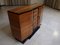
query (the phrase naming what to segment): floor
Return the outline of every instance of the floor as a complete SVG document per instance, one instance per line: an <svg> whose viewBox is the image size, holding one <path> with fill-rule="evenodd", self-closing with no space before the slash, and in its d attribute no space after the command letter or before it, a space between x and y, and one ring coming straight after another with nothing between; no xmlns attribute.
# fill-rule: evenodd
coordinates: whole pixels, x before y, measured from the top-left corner
<svg viewBox="0 0 60 45"><path fill-rule="evenodd" d="M42 23L41 27L35 34L31 39L29 39L23 44L14 39L11 33L11 31L8 18L7 10L8 10L14 7L15 9L14 5L13 7L2 7L0 10L0 45L60 45L60 11L52 9L48 7L45 7L43 11L42 20L41 25Z"/></svg>

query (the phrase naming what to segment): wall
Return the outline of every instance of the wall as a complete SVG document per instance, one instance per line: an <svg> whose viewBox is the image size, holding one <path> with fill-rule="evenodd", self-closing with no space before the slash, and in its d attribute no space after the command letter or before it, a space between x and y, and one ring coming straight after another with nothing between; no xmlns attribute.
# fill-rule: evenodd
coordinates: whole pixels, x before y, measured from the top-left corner
<svg viewBox="0 0 60 45"><path fill-rule="evenodd" d="M43 3L44 2L44 0L28 0L28 3L27 0L19 0L19 1L18 0L12 0L13 1L13 3L10 3L11 2L10 0L0 0L1 5L24 5L22 3L25 3L25 6L26 4ZM16 1L18 1L18 3ZM22 2L19 2L22 1ZM25 1L25 2L24 2ZM21 3L21 4L20 4Z"/></svg>
<svg viewBox="0 0 60 45"><path fill-rule="evenodd" d="M3 3L5 5L27 5L27 0L3 0L5 1L2 0L1 4ZM1 1L1 0L0 0L0 1Z"/></svg>
<svg viewBox="0 0 60 45"><path fill-rule="evenodd" d="M0 0L0 5L4 5L4 0Z"/></svg>
<svg viewBox="0 0 60 45"><path fill-rule="evenodd" d="M43 0L31 0L30 4L39 3L43 3L45 1Z"/></svg>
<svg viewBox="0 0 60 45"><path fill-rule="evenodd" d="M39 0L40 3L44 3L44 0Z"/></svg>

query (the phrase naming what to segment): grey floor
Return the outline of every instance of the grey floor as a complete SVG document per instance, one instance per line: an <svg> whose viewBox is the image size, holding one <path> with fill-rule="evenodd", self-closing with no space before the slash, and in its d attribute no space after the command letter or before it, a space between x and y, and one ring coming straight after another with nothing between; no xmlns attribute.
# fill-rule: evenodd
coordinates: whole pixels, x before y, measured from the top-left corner
<svg viewBox="0 0 60 45"><path fill-rule="evenodd" d="M11 33L11 31L8 18L7 10L11 9L12 8L14 7L2 7L0 10L0 45L60 45L60 11L52 9L48 7L45 7L43 11L42 18L42 20L41 25L42 23L41 27L35 34L32 38L27 40L25 43L26 44L23 44L19 42L14 39Z"/></svg>

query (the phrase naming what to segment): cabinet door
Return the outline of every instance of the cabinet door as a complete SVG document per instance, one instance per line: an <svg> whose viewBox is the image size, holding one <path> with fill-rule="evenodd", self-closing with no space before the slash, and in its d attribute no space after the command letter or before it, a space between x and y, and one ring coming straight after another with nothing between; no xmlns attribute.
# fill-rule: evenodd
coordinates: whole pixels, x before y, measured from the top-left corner
<svg viewBox="0 0 60 45"><path fill-rule="evenodd" d="M30 12L25 13L21 15L20 16L20 21L21 33L21 41L22 41L31 35L33 31L33 17L32 13L33 15L32 11Z"/></svg>

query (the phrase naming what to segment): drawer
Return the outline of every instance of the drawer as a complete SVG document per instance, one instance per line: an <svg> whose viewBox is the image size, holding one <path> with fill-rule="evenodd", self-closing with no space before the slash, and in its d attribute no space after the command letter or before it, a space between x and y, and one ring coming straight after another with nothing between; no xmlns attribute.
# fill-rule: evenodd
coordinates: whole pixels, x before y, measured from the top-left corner
<svg viewBox="0 0 60 45"><path fill-rule="evenodd" d="M33 27L27 27L29 28L22 29L21 32L21 41L22 41L31 35L33 31Z"/></svg>
<svg viewBox="0 0 60 45"><path fill-rule="evenodd" d="M38 21L38 26L40 26L40 17L38 17L37 23Z"/></svg>
<svg viewBox="0 0 60 45"><path fill-rule="evenodd" d="M40 26L40 20L38 20L38 26Z"/></svg>
<svg viewBox="0 0 60 45"><path fill-rule="evenodd" d="M35 16L38 16L38 12L36 12L32 14Z"/></svg>
<svg viewBox="0 0 60 45"><path fill-rule="evenodd" d="M36 19L39 17L35 16L33 18L34 20L38 20Z"/></svg>
<svg viewBox="0 0 60 45"><path fill-rule="evenodd" d="M38 13L38 8L32 11L35 11L32 13L36 13L37 12Z"/></svg>
<svg viewBox="0 0 60 45"><path fill-rule="evenodd" d="M37 26L37 22L34 22L33 27L36 28Z"/></svg>
<svg viewBox="0 0 60 45"><path fill-rule="evenodd" d="M38 20L41 20L41 17L38 16Z"/></svg>
<svg viewBox="0 0 60 45"><path fill-rule="evenodd" d="M38 11L34 10L33 15L34 16L38 16Z"/></svg>
<svg viewBox="0 0 60 45"><path fill-rule="evenodd" d="M37 22L37 20L36 18L33 22L33 23L36 22Z"/></svg>
<svg viewBox="0 0 60 45"><path fill-rule="evenodd" d="M37 19L40 20L40 16L38 16Z"/></svg>
<svg viewBox="0 0 60 45"><path fill-rule="evenodd" d="M35 18L34 16L33 22L37 21L38 20L37 15Z"/></svg>
<svg viewBox="0 0 60 45"><path fill-rule="evenodd" d="M33 24L37 24L37 21L34 21Z"/></svg>

